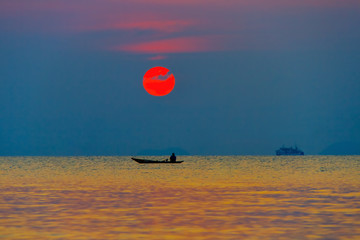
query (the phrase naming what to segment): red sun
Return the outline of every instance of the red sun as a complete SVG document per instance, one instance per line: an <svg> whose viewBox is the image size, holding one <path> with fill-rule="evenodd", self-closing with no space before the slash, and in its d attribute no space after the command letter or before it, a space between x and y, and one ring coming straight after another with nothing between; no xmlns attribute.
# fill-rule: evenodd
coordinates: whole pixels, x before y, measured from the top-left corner
<svg viewBox="0 0 360 240"><path fill-rule="evenodd" d="M167 68L158 66L159 67L154 67L148 70L145 74L143 80L143 85L146 91L150 94L156 96L163 96L169 94L173 89L175 85L175 79L173 74Z"/></svg>

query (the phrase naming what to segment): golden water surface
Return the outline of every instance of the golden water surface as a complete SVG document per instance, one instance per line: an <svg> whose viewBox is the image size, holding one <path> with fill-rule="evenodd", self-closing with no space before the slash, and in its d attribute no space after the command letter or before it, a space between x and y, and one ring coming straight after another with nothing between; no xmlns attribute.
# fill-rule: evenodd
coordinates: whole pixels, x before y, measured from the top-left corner
<svg viewBox="0 0 360 240"><path fill-rule="evenodd" d="M360 156L301 156L297 157L251 156L189 156L177 158L185 162L181 164L139 164L126 157L0 157L0 239L329 239L360 239Z"/></svg>

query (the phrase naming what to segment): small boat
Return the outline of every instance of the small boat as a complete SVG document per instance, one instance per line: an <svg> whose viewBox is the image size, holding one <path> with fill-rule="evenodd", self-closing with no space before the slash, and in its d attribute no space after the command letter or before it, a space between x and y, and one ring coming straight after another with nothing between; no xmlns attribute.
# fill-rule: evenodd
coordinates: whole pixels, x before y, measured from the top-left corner
<svg viewBox="0 0 360 240"><path fill-rule="evenodd" d="M184 161L180 161L172 162L168 161L168 159L162 160L150 160L146 159L130 158L133 160L141 164L148 163L181 163Z"/></svg>
<svg viewBox="0 0 360 240"><path fill-rule="evenodd" d="M281 147L280 149L276 150L276 154L277 156L286 155L304 155L304 152L301 150L296 146L294 147L296 148L290 147L283 147L285 146Z"/></svg>

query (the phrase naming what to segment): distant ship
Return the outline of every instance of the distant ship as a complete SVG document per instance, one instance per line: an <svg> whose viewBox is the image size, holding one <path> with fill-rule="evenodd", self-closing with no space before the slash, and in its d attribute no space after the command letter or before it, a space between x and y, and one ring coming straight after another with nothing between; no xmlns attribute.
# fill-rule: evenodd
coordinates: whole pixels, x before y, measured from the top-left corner
<svg viewBox="0 0 360 240"><path fill-rule="evenodd" d="M276 150L276 155L280 156L281 155L304 155L304 152L301 150L297 148L299 147L295 146L295 148L291 147L283 147L285 146L281 147L280 149Z"/></svg>

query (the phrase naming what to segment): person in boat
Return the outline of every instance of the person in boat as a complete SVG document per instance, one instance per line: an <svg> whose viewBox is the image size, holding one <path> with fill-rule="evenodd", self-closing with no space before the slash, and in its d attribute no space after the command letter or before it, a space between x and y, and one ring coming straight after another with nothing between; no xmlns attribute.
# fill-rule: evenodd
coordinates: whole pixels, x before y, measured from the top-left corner
<svg viewBox="0 0 360 240"><path fill-rule="evenodd" d="M172 153L172 155L170 157L170 162L176 162L176 157L174 153Z"/></svg>

